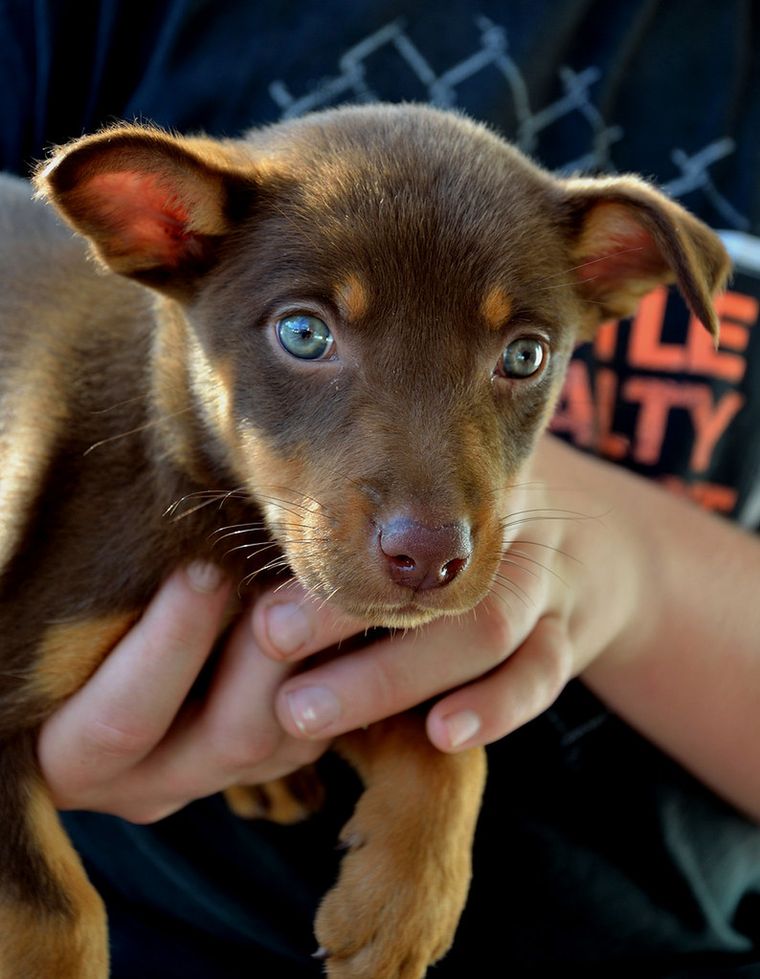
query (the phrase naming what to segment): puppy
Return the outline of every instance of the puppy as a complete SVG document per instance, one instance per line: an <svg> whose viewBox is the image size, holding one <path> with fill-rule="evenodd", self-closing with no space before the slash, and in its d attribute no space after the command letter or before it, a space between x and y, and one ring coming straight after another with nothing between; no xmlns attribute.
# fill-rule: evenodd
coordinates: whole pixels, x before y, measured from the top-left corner
<svg viewBox="0 0 760 979"><path fill-rule="evenodd" d="M182 561L220 556L214 545L220 527L250 528L250 549L228 555L230 573L246 580L282 560L312 593L380 626L407 627L471 609L486 595L499 564L509 494L552 411L573 346L606 319L629 315L642 295L662 282L676 281L694 313L718 339L711 295L727 277L727 258L717 238L698 221L636 177L556 180L481 126L455 115L415 106L370 106L329 111L256 131L240 142L180 137L125 124L63 146L39 172L35 184L77 236L18 181L4 180L0 213L1 466L0 551L0 740L0 974L9 979L104 979L108 973L105 913L57 819L35 763L35 732L45 717L83 684L143 610L163 578ZM485 772L481 750L448 757L431 749L418 718L401 717L337 740L336 748L355 766L366 787L344 836L350 843L338 882L320 907L316 929L330 979L418 979L449 947L467 894L471 844ZM213 497L224 506L194 506Z"/></svg>

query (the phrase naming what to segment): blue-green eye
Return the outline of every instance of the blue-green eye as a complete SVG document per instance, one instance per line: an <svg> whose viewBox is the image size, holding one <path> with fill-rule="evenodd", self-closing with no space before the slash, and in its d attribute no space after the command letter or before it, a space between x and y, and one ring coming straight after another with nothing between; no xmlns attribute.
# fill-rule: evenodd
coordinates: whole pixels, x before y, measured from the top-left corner
<svg viewBox="0 0 760 979"><path fill-rule="evenodd" d="M537 339L532 337L521 337L513 341L507 346L502 355L499 366L501 374L506 377L519 379L529 377L537 373L544 361L545 357L544 345Z"/></svg>
<svg viewBox="0 0 760 979"><path fill-rule="evenodd" d="M285 316L276 323L276 331L280 342L286 351L296 358L308 360L325 359L334 345L334 339L327 325L320 319L314 316L303 314Z"/></svg>

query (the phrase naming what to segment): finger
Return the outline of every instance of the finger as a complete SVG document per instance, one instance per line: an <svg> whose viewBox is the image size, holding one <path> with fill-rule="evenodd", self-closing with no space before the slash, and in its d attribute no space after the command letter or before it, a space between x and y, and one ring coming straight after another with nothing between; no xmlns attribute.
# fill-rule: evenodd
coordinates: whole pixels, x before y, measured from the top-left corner
<svg viewBox="0 0 760 979"><path fill-rule="evenodd" d="M296 580L267 593L258 600L252 612L253 631L259 647L264 654L280 661L298 661L314 653L328 648L365 630L366 623L348 616L326 603L311 596Z"/></svg>
<svg viewBox="0 0 760 979"><path fill-rule="evenodd" d="M213 565L195 564L173 574L159 590L140 620L112 651L90 680L47 721L40 734L39 751L41 765L59 806L78 805L81 800L69 798L74 792L114 778L143 758L164 735L202 667L217 634L230 590Z"/></svg>
<svg viewBox="0 0 760 979"><path fill-rule="evenodd" d="M539 620L534 630L513 656L486 676L446 697L434 706L428 715L427 728L431 742L444 751L453 751L489 743L501 738L536 717L553 703L573 674L571 649L565 625L556 618L547 616Z"/></svg>
<svg viewBox="0 0 760 979"><path fill-rule="evenodd" d="M131 773L125 796L131 810L178 808L192 799L203 797L235 784L254 784L275 779L316 759L327 743L305 744L289 737L282 729L273 709L276 692L293 668L289 665L275 662L263 655L254 638L249 617L243 617L234 628L216 669L210 689L200 709L188 712L150 756Z"/></svg>
<svg viewBox="0 0 760 979"><path fill-rule="evenodd" d="M348 654L295 677L284 684L277 697L277 714L284 728L296 737L331 737L395 714L483 674L501 663L525 638L531 628L534 614L528 606L513 615L497 597L490 596L472 613L455 620L438 620L420 629L394 635L357 652Z"/></svg>

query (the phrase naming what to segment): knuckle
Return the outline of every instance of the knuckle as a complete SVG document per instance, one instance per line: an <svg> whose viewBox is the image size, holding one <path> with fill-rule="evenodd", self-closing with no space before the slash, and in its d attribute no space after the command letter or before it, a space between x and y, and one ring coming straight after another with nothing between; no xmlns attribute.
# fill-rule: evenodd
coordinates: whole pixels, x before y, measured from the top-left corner
<svg viewBox="0 0 760 979"><path fill-rule="evenodd" d="M161 634L153 636L146 631L143 639L145 656L146 660L153 662L168 660L176 660L180 661L186 659L194 653L199 643L199 636L205 640L205 635L197 625L194 633L191 629L192 623L188 620L183 621L168 617L161 624Z"/></svg>
<svg viewBox="0 0 760 979"><path fill-rule="evenodd" d="M354 697L343 696L346 707L345 715L341 719L341 729L350 728L387 717L409 706L409 701L415 699L413 693L418 685L414 677L399 670L399 663L380 655L370 655L365 662L366 675L360 692Z"/></svg>
<svg viewBox="0 0 760 979"><path fill-rule="evenodd" d="M248 770L270 759L280 748L284 735L280 730L273 727L253 729L247 726L243 727L229 724L220 724L210 733L210 741L212 752L220 769L226 772L234 772Z"/></svg>
<svg viewBox="0 0 760 979"><path fill-rule="evenodd" d="M156 739L155 733L149 727L139 727L127 722L97 720L92 722L83 735L86 752L94 755L126 759L132 757L141 757L153 747Z"/></svg>
<svg viewBox="0 0 760 979"><path fill-rule="evenodd" d="M480 647L488 665L493 666L497 665L504 661L513 650L514 633L505 608L498 603L492 603L486 611L486 615L480 619L481 643Z"/></svg>
<svg viewBox="0 0 760 979"><path fill-rule="evenodd" d="M145 658L150 661L165 659L182 658L193 655L200 648L209 647L215 635L217 618L207 600L210 596L197 593L193 594L193 600L189 602L175 589L152 609L152 614L146 615L137 625Z"/></svg>
<svg viewBox="0 0 760 979"><path fill-rule="evenodd" d="M329 742L311 742L298 739L289 739L282 753L283 763L293 770L307 766L317 761L329 746Z"/></svg>

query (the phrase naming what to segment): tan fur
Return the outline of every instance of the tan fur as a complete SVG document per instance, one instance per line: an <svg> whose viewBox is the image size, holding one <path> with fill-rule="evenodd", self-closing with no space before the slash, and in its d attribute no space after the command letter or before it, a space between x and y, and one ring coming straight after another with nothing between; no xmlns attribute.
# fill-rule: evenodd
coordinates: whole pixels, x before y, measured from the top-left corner
<svg viewBox="0 0 760 979"><path fill-rule="evenodd" d="M102 901L88 880L80 861L61 827L58 817L41 784L33 783L28 786L27 817L52 875L67 897L71 910L47 911L6 900L0 901L0 978L5 979L108 979L108 964L105 909Z"/></svg>
<svg viewBox="0 0 760 979"><path fill-rule="evenodd" d="M51 702L60 702L80 688L95 671L102 661L136 621L135 613L122 613L89 621L65 623L51 626L46 631L38 653L38 658L32 681L40 696Z"/></svg>
<svg viewBox="0 0 760 979"><path fill-rule="evenodd" d="M345 979L359 975L381 979L415 979L449 950L465 902L471 875L471 844L486 775L485 754L479 749L452 756L443 755L429 744L421 718L404 715L338 739L335 749L356 768L367 788L340 837L349 849L342 862L338 885L323 901L316 920L316 934L322 946L330 950L329 969L330 978ZM420 839L436 840L434 855L419 847ZM393 941L382 941L383 934L394 935ZM390 781L394 792L385 791Z"/></svg>
<svg viewBox="0 0 760 979"><path fill-rule="evenodd" d="M481 308L483 316L488 327L492 330L497 331L503 329L512 311L513 303L502 287L497 285L490 288L484 297Z"/></svg>
<svg viewBox="0 0 760 979"><path fill-rule="evenodd" d="M308 766L278 780L255 786L232 786L225 791L225 799L232 810L241 818L250 819L264 818L282 825L289 825L302 821L320 809L324 799L324 793L319 777L312 766Z"/></svg>
<svg viewBox="0 0 760 979"><path fill-rule="evenodd" d="M336 291L337 300L346 319L357 321L361 319L369 309L370 299L365 286L357 275L351 274L337 286Z"/></svg>

